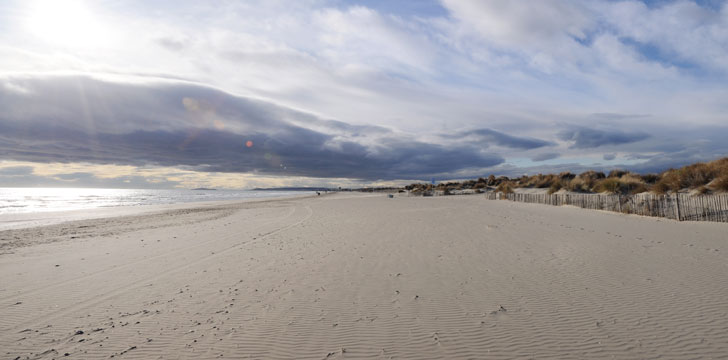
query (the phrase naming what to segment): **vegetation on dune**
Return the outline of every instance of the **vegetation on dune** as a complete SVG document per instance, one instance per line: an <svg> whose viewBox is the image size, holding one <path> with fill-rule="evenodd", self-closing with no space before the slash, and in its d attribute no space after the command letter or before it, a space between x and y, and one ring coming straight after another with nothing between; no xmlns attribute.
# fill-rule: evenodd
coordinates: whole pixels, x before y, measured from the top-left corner
<svg viewBox="0 0 728 360"><path fill-rule="evenodd" d="M720 191L728 192L728 175L724 175L713 181L712 186L715 190Z"/></svg>
<svg viewBox="0 0 728 360"><path fill-rule="evenodd" d="M500 192L502 192L506 194L515 192L513 190L513 186L511 183L511 182L504 181L498 185L496 190Z"/></svg>
<svg viewBox="0 0 728 360"><path fill-rule="evenodd" d="M677 169L670 169L658 174L647 174L643 175L622 170L613 170L606 174L602 172L590 170L577 175L571 173L526 175L512 179L504 176L496 177L492 174L487 178L482 178L460 182L453 182L441 183L434 186L430 184L411 184L404 188L416 193L436 190L443 191L446 195L457 190L473 189L479 191L490 188L505 193L511 193L517 188L531 188L546 189L549 194L562 190L574 192L598 193L634 194L646 192L661 194L685 190L691 190L701 194L716 192L728 192L728 157L710 162L693 164Z"/></svg>
<svg viewBox="0 0 728 360"><path fill-rule="evenodd" d="M679 169L671 169L663 172L655 184L653 191L657 193L665 193L671 191L677 191L685 188L694 189L702 187L714 191L728 191L728 158L723 158L718 160L707 163L698 163L686 166Z"/></svg>

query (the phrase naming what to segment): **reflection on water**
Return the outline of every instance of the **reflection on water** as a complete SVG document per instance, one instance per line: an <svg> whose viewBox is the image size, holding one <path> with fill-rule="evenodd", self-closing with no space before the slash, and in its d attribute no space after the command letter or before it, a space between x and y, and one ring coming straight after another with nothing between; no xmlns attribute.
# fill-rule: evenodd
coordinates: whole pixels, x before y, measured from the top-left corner
<svg viewBox="0 0 728 360"><path fill-rule="evenodd" d="M184 189L166 190L134 189L105 189L83 188L0 188L0 214L11 214L88 209L103 207L167 204L190 202L275 197L299 194L295 192L270 191L228 190L188 190Z"/></svg>

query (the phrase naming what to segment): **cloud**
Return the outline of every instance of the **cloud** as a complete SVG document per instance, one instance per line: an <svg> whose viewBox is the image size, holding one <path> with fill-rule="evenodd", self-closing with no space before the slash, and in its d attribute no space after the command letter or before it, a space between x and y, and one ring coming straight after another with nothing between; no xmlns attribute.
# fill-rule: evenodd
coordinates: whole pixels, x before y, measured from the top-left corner
<svg viewBox="0 0 728 360"><path fill-rule="evenodd" d="M647 154L633 153L626 156L626 159L633 160L645 160L650 159L654 157L654 155Z"/></svg>
<svg viewBox="0 0 728 360"><path fill-rule="evenodd" d="M176 52L180 52L186 49L189 45L188 43L189 41L185 39L178 39L171 37L163 37L156 40L157 44L170 51Z"/></svg>
<svg viewBox="0 0 728 360"><path fill-rule="evenodd" d="M728 26L728 8L723 1L713 6L703 1L675 1L663 2L657 6L651 6L639 1L623 1L611 3L597 3L597 7L602 10L605 17L619 37L630 39L646 59L682 66L690 64L699 64L717 70L728 71L728 51L724 45L727 39L726 30Z"/></svg>
<svg viewBox="0 0 728 360"><path fill-rule="evenodd" d="M531 158L532 161L537 162L545 161L555 159L560 157L560 154L556 153L542 153L536 155Z"/></svg>
<svg viewBox="0 0 728 360"><path fill-rule="evenodd" d="M588 167L602 161L604 153L618 153L625 166L672 166L689 159L709 160L727 154L725 120L728 76L728 5L723 1L547 0L534 2L459 0L407 4L385 1L313 1L291 1L154 4L127 2L111 8L85 1L107 37L104 46L64 46L35 36L21 27L16 14L30 13L23 1L0 5L8 15L0 51L0 158L52 161L182 167L202 171L239 171L262 176L323 176L330 180L348 177L375 179L449 177L488 174L492 167L557 154L543 168L571 162ZM256 145L251 148L238 146L250 140Z"/></svg>
<svg viewBox="0 0 728 360"><path fill-rule="evenodd" d="M329 179L392 180L400 179L463 178L488 174L506 162L506 156L528 156L538 162L566 156L590 156L603 158L604 152L590 149L618 145L630 167L637 168L636 160L646 160L644 170L676 164L668 159L689 150L694 154L690 159L711 160L728 150L721 140L728 131L725 127L702 128L686 131L678 127L664 127L650 136L639 131L586 128L572 125L555 137L572 145L560 152L528 155L528 151L557 145L549 139L515 136L488 128L482 128L450 134L437 132L430 140L377 125L353 125L342 121L328 119L261 100L231 95L218 89L187 82L150 78L26 75L17 75L0 79L21 86L28 92L16 92L0 85L0 107L7 110L0 115L0 154L5 159L43 163L86 163L179 168L198 172L251 174L265 176ZM90 178L74 180L70 170L66 175L53 177L58 181L95 183ZM615 127L619 121L631 122L633 118L608 117ZM21 174L31 170L26 168L10 169L5 171ZM652 154L649 159L635 159L643 154ZM539 132L548 133L548 127L542 127Z"/></svg>
<svg viewBox="0 0 728 360"><path fill-rule="evenodd" d="M644 162L636 164L630 164L619 166L620 168L641 173L658 173L671 168L677 168L699 162L703 162L717 159L718 157L708 157L704 154L687 150L656 155Z"/></svg>
<svg viewBox="0 0 728 360"><path fill-rule="evenodd" d="M505 160L499 155L482 153L470 145L445 146L422 141L375 126L357 126L338 121L328 120L266 102L233 96L218 90L196 84L156 80L142 83L105 81L81 76L25 77L12 79L33 90L31 94L0 92L0 106L11 109L0 116L0 154L7 159L38 162L86 162L100 164L146 165L187 168L211 172L231 172L327 178L380 179L422 179L497 165ZM522 140L506 137L510 141Z"/></svg>
<svg viewBox="0 0 728 360"><path fill-rule="evenodd" d="M234 189L264 187L300 186L329 187L395 186L409 184L412 180L397 180L375 181L340 178L322 178L287 176L271 176L246 173L229 173L196 171L182 168L118 165L100 165L88 163L45 163L14 161L2 161L0 165L0 187L33 187L37 186L54 187L149 188L195 188L202 187L224 189ZM16 167L25 167L28 175L3 175L1 170Z"/></svg>
<svg viewBox="0 0 728 360"><path fill-rule="evenodd" d="M8 177L15 176L22 176L29 175L33 173L33 167L29 166L13 166L9 167L0 168L0 176Z"/></svg>
<svg viewBox="0 0 728 360"><path fill-rule="evenodd" d="M621 44L633 49L639 61L652 62L671 67L681 67L699 65L724 72L728 71L726 59L728 55L725 45L728 22L728 8L723 1L716 3L701 1L639 1L632 0L616 1L545 0L536 2L523 2L503 0L480 1L476 0L442 0L443 4L461 24L460 33L473 33L487 44L514 53L526 54L533 57L529 65L543 69L543 61L548 62L550 68L573 69L572 64L584 68L604 63L593 55L599 55L599 39L615 39ZM622 59L612 58L611 66L618 67L629 63L623 55ZM605 53L612 56L621 54Z"/></svg>
<svg viewBox="0 0 728 360"><path fill-rule="evenodd" d="M553 142L527 137L518 137L506 134L505 133L485 128L466 131L464 131L454 134L444 134L443 137L464 140L477 144L483 147L487 147L490 145L495 145L508 148L527 150L555 145Z"/></svg>
<svg viewBox="0 0 728 360"><path fill-rule="evenodd" d="M609 161L614 160L616 158L616 154L610 153L608 154L604 154L603 157L604 160Z"/></svg>
<svg viewBox="0 0 728 360"><path fill-rule="evenodd" d="M52 176L45 176L29 174L14 176L6 176L0 172L0 187L86 187L109 188L126 188L130 189L149 188L166 189L178 187L181 183L174 181L159 179L152 179L142 176L123 176L107 178L102 177L89 173L81 173L59 174Z"/></svg>
<svg viewBox="0 0 728 360"><path fill-rule="evenodd" d="M474 0L442 0L455 17L475 28L485 37L497 43L512 46L525 45L546 47L555 42L574 37L581 39L586 36L586 30L593 25L594 21L587 8L582 5L580 1L573 1L545 0L534 2L523 2L503 0L480 1Z"/></svg>
<svg viewBox="0 0 728 360"><path fill-rule="evenodd" d="M646 118L650 116L646 114L630 114L608 113L594 113L590 116L599 120L618 120L631 119Z"/></svg>
<svg viewBox="0 0 728 360"><path fill-rule="evenodd" d="M583 149L594 148L607 145L618 145L632 143L646 139L651 135L641 132L628 132L617 130L603 130L591 129L583 127L576 127L571 129L562 131L558 135L559 139L565 141L574 142L569 148Z"/></svg>

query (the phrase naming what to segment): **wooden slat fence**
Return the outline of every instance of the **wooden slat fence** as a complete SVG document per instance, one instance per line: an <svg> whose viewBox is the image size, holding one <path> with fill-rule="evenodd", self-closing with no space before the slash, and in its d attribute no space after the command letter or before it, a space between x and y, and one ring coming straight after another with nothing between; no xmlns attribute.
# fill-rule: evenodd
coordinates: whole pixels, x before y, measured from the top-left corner
<svg viewBox="0 0 728 360"><path fill-rule="evenodd" d="M599 194L532 194L516 193L506 194L495 192L487 192L484 197L491 200L501 199L521 202L554 205L570 205L588 209L594 209L657 217L662 217L676 220L728 222L728 194L698 195L680 194L658 195L646 193L633 195Z"/></svg>

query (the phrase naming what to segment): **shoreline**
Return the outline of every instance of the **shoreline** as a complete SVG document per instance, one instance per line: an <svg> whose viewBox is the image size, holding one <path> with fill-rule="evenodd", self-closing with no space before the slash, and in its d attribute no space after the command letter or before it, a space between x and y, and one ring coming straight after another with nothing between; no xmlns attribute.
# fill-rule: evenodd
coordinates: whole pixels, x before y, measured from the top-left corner
<svg viewBox="0 0 728 360"><path fill-rule="evenodd" d="M728 252L724 223L679 222L571 208L487 200L476 196L413 197L347 193L173 209L160 212L90 220L12 231L23 244L0 254L0 356L6 358L98 358L241 358L493 358L531 357L561 359L598 358L651 358L719 357L728 354L724 336L728 328L728 289L723 284Z"/></svg>
<svg viewBox="0 0 728 360"><path fill-rule="evenodd" d="M124 216L130 216L148 213L189 208L205 207L255 201L296 198L311 196L311 194L302 194L298 195L287 195L275 197L231 199L227 200L197 201L181 202L169 204L128 205L57 211L45 211L11 214L0 214L0 231L21 229L46 226L59 224L67 222Z"/></svg>

